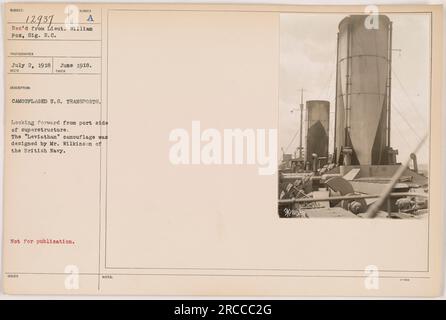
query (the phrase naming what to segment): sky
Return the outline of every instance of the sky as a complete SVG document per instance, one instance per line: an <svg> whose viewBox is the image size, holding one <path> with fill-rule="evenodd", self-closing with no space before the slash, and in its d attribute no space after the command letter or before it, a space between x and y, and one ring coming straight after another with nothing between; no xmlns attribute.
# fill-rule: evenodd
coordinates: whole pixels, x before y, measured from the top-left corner
<svg viewBox="0 0 446 320"><path fill-rule="evenodd" d="M293 142L293 137L299 129L299 112L291 112L299 108L300 98L300 88L304 89L304 100L330 100L331 121L330 126L330 153L333 153L336 61L336 52L338 24L347 15L343 14L312 14L291 13L280 15L280 42L279 127L279 149L284 148L288 154L294 152L299 144L299 132ZM393 148L398 150L397 161L404 162L427 131L429 126L430 84L430 16L426 14L386 14L393 23L392 87L391 131L391 143ZM418 162L426 165L429 160L427 141L417 154ZM305 147L305 129L302 143Z"/></svg>

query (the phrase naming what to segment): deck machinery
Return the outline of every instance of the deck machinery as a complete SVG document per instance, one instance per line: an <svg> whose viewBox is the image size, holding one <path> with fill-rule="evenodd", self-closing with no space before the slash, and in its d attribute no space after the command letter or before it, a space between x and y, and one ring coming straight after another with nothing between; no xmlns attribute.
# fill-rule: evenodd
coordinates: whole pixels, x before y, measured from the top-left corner
<svg viewBox="0 0 446 320"><path fill-rule="evenodd" d="M352 15L343 19L339 24L337 45L334 147L329 155L329 139L330 105L328 101L310 100L306 102L306 154L294 159L291 155L284 155L283 161L279 166L279 217L363 217L372 204L380 198L386 197L379 209L378 216L389 218L423 218L427 212L428 184L427 176L419 172L415 153L411 155L411 165L403 168L403 164L397 162L398 151L391 147L391 103L392 23L386 15L378 15L378 29L367 28L365 21L367 15ZM392 182L391 192L383 196L381 191Z"/></svg>

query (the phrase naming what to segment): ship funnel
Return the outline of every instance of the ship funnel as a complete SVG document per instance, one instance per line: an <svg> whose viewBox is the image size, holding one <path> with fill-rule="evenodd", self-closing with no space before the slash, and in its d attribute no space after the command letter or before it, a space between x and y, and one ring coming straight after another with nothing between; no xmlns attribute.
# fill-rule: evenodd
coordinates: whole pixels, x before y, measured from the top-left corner
<svg viewBox="0 0 446 320"><path fill-rule="evenodd" d="M344 164L344 155L348 157L348 161L353 165L370 165L391 164L392 160L392 151L390 147L390 102L392 35L392 23L386 15L375 16L379 23L377 29L371 29L366 20L368 15L352 15L343 19L339 25L337 56L337 61L335 135L335 156L338 164Z"/></svg>
<svg viewBox="0 0 446 320"><path fill-rule="evenodd" d="M330 106L329 101L317 100L306 101L307 119L307 128L306 151L306 161L313 161L312 155L317 154L322 163L327 162L328 160L329 138L329 124Z"/></svg>

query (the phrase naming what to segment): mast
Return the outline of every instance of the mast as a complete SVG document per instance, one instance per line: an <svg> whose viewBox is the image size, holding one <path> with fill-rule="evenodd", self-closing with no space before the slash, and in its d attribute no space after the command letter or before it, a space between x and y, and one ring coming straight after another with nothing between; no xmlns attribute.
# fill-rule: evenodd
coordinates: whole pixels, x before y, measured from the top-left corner
<svg viewBox="0 0 446 320"><path fill-rule="evenodd" d="M334 123L334 130L333 147L334 145L333 154L333 163L337 163L338 158L337 141L337 132L338 118L337 120L338 114L338 82L339 54L339 33L338 31L337 35L336 60L336 70L335 91L335 102Z"/></svg>
<svg viewBox="0 0 446 320"><path fill-rule="evenodd" d="M388 71L387 92L387 143L387 147L391 148L391 84L392 76L391 78L392 68L392 51L393 53L392 44L392 22L390 22L389 27L389 33L388 40L389 38L388 47L389 51L388 58Z"/></svg>
<svg viewBox="0 0 446 320"><path fill-rule="evenodd" d="M303 139L302 135L303 131L303 106L304 108L303 101L303 87L301 90L301 94L300 111L300 135L299 152L299 158L303 159L303 146L302 148Z"/></svg>

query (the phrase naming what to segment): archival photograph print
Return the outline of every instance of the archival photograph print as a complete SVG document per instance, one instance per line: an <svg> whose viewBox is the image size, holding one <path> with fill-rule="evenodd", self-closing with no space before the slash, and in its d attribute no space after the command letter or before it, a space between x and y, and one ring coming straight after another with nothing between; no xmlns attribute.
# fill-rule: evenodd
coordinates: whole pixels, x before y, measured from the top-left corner
<svg viewBox="0 0 446 320"><path fill-rule="evenodd" d="M377 12L373 14L316 14L298 13L280 14L280 55L278 173L278 214L280 218L339 218L428 219L430 98L431 76L431 18L429 14L417 13L391 13Z"/></svg>

